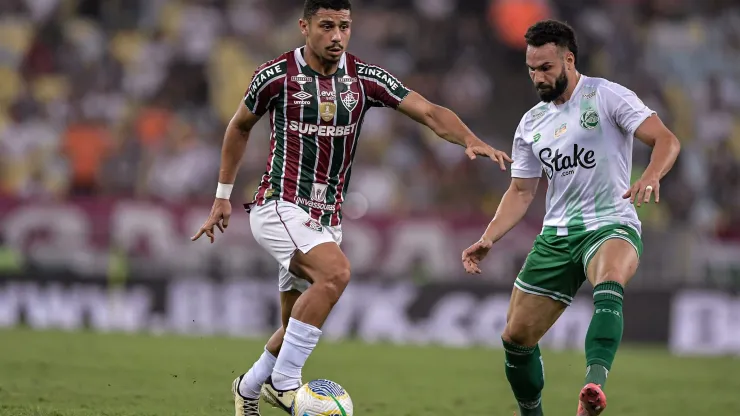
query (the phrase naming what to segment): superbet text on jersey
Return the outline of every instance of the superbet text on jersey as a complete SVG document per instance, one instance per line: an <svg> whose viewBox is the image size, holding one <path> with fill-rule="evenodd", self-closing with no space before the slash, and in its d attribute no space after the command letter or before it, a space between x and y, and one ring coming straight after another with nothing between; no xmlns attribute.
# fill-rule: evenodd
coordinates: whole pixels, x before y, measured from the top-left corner
<svg viewBox="0 0 740 416"><path fill-rule="evenodd" d="M250 111L259 116L269 112L271 126L270 151L266 169L252 203L244 205L248 211L253 204L262 205L267 201L275 199L291 202L300 206L323 225L334 226L341 224L341 206L344 200L351 173L351 168L365 112L373 107L389 107L395 109L410 92L405 86L387 71L377 66L367 64L348 53L343 54L335 75L327 76L318 74L305 63L302 46L260 66L256 71L243 100Z"/></svg>

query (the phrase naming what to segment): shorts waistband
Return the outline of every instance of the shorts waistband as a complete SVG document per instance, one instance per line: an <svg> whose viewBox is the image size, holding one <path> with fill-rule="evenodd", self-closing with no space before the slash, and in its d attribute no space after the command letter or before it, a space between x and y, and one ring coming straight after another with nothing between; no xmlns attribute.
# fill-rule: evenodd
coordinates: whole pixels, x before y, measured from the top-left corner
<svg viewBox="0 0 740 416"><path fill-rule="evenodd" d="M609 222L609 223L592 224L590 228L584 225L566 226L543 226L541 235L552 236L566 236L592 231L596 231L605 227L623 227L628 228L639 234L636 228L630 224Z"/></svg>

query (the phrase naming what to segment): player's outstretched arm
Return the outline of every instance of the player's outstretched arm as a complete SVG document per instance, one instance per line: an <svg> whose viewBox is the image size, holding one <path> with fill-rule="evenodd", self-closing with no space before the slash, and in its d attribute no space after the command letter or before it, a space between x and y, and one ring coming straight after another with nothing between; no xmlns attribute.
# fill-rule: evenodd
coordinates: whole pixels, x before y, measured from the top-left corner
<svg viewBox="0 0 740 416"><path fill-rule="evenodd" d="M674 164L680 151L680 143L676 136L667 128L659 117L655 114L644 120L635 131L634 136L644 143L653 148L650 163L639 180L623 195L624 200L629 198L631 203L635 203L639 207L643 203L648 204L653 194L655 202L659 204L660 196L660 181L670 170Z"/></svg>
<svg viewBox="0 0 740 416"><path fill-rule="evenodd" d="M466 272L473 274L481 274L479 265L488 253L494 243L500 239L522 220L535 196L540 178L513 178L509 188L504 195L498 207L495 215L481 238L462 253L462 261Z"/></svg>
<svg viewBox="0 0 740 416"><path fill-rule="evenodd" d="M504 152L493 148L475 136L454 112L444 107L431 103L419 94L412 91L398 106L399 111L416 121L427 126L440 137L448 141L462 146L466 148L465 152L472 161L477 155L486 156L497 162L502 170L506 171L505 162L511 163L512 159Z"/></svg>
<svg viewBox="0 0 740 416"><path fill-rule="evenodd" d="M242 102L227 126L222 147L218 186L215 200L208 218L191 240L196 241L204 232L213 244L215 240L214 227L216 227L223 233L228 224L231 213L231 206L229 200L238 169L245 151L251 130L260 118L249 110Z"/></svg>

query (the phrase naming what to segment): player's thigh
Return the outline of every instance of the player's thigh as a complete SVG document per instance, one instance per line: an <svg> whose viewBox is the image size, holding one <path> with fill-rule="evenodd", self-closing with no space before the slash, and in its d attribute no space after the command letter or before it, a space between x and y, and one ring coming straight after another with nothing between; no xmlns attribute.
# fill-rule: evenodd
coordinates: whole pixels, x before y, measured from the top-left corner
<svg viewBox="0 0 740 416"><path fill-rule="evenodd" d="M579 269L578 264L573 259L571 247L573 242L568 236L546 235L539 235L535 240L533 247L526 259L524 264L515 281L515 286L522 292L549 298L570 305L575 295L585 279L583 271Z"/></svg>
<svg viewBox="0 0 740 416"><path fill-rule="evenodd" d="M534 346L556 321L571 302L583 278L577 276L577 271L570 255L569 241L565 237L540 235L536 240L515 282L507 315L507 324L503 336L505 340L521 345Z"/></svg>
<svg viewBox="0 0 740 416"><path fill-rule="evenodd" d="M284 292L292 290L305 291L311 283L350 271L349 263L337 244L341 241L341 228L324 226L312 218L301 208L294 204L281 201L272 201L253 209L250 218L252 231L256 241L279 263L279 291Z"/></svg>
<svg viewBox="0 0 740 416"><path fill-rule="evenodd" d="M350 265L349 261L336 242L326 242L317 245L306 251L297 251L293 257L290 264L290 273L306 280L313 284L328 284L339 286L342 291L348 283L350 276Z"/></svg>
<svg viewBox="0 0 740 416"><path fill-rule="evenodd" d="M515 286L512 292L507 319L506 327L502 336L504 340L518 345L529 346L535 346L539 341L558 319L568 305L559 300L555 300L549 297L524 292Z"/></svg>
<svg viewBox="0 0 740 416"><path fill-rule="evenodd" d="M588 280L594 286L605 281L616 281L625 287L637 270L642 249L641 239L635 230L629 227L622 226L600 230L593 238L595 241L584 256L584 263Z"/></svg>

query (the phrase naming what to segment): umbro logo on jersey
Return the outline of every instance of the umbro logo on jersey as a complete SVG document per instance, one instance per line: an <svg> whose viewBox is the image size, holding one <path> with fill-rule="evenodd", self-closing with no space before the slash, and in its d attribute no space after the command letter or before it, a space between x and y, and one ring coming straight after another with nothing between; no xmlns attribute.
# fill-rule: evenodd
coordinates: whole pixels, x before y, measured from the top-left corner
<svg viewBox="0 0 740 416"><path fill-rule="evenodd" d="M295 92L292 96L298 101L294 101L294 104L299 105L310 105L311 103L310 99L312 96L311 94L305 91L300 91L296 93Z"/></svg>
<svg viewBox="0 0 740 416"><path fill-rule="evenodd" d="M300 100L306 100L312 97L313 96L309 93L305 91L300 91L298 92L293 94L293 97Z"/></svg>

